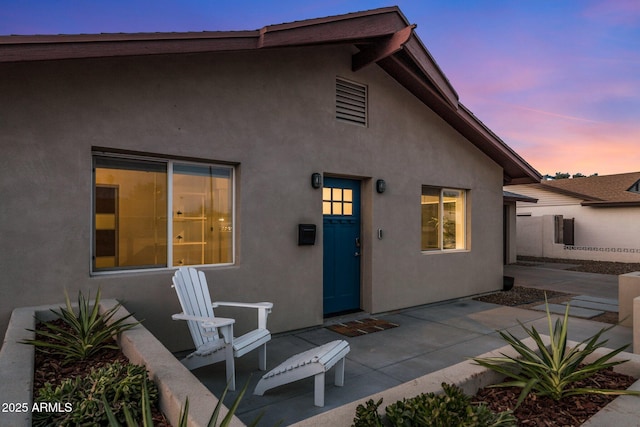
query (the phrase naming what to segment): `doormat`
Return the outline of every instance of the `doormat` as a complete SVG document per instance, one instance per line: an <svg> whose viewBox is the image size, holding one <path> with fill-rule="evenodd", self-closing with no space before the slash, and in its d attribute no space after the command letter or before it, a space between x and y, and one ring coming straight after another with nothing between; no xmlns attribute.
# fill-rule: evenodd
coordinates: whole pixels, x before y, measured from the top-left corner
<svg viewBox="0 0 640 427"><path fill-rule="evenodd" d="M356 320L343 323L339 323L325 327L328 329L348 337L354 337L373 333L400 326L397 324L373 318L366 318L364 319Z"/></svg>

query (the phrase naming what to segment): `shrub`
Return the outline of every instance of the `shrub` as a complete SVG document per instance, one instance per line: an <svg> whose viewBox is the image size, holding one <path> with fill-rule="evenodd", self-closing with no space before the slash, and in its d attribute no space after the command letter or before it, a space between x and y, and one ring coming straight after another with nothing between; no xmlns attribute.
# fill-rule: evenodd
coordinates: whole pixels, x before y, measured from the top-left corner
<svg viewBox="0 0 640 427"><path fill-rule="evenodd" d="M100 289L98 289L94 304L91 308L87 299L79 292L78 297L78 314L73 310L69 297L65 290L66 308L61 307L60 311L50 310L66 324L66 328L60 327L50 322L43 322L44 330L29 330L36 334L36 339L20 341L21 343L34 345L37 350L47 353L61 355L65 361L84 360L104 348L118 348L112 338L119 333L133 327L140 322L124 323L132 314L116 320L112 320L120 306L120 303L102 314L99 313ZM48 338L48 342L41 340L38 336Z"/></svg>
<svg viewBox="0 0 640 427"><path fill-rule="evenodd" d="M513 386L523 388L517 403L518 406L531 391L541 396L549 396L557 401L567 396L583 394L640 395L640 391L599 389L595 388L576 388L571 386L576 382L589 377L598 372L627 361L610 361L610 359L625 349L626 345L607 353L591 363L584 363L586 357L598 349L605 346L608 340L600 340L603 333L611 329L614 325L602 329L592 337L586 339L571 349L567 347L569 304L567 305L563 319L558 318L553 326L546 295L545 299L550 341L550 346L546 345L533 325L530 330L520 322L521 326L534 341L536 348L531 349L511 333L498 331L503 339L518 353L520 357L512 357L504 355L500 357L472 358L476 363L505 375L511 380L490 387L509 387Z"/></svg>
<svg viewBox="0 0 640 427"><path fill-rule="evenodd" d="M471 398L463 393L458 386L442 383L444 394L424 393L412 398L402 400L388 406L385 411L386 417L383 421L378 414L377 409L382 402L382 398L376 403L371 400L367 401L366 406L360 405L357 409L353 427L376 427L386 425L397 427L428 426L435 427L448 427L452 426L467 427L488 427L511 426L515 425L515 419L511 412L494 413L484 405L475 405L471 403Z"/></svg>
<svg viewBox="0 0 640 427"><path fill-rule="evenodd" d="M382 427L383 425L382 419L378 411L378 407L382 404L383 399L382 398L376 403L374 403L373 399L369 399L366 403L365 406L361 404L356 408L356 416L354 419L354 423L351 427Z"/></svg>
<svg viewBox="0 0 640 427"><path fill-rule="evenodd" d="M224 391L222 397L218 400L213 413L206 427L226 427L230 424L239 404L248 388L249 380L245 385L233 402L226 415L218 425L218 420L223 401L228 391L228 385ZM142 420L138 422L136 417L134 417L125 405L124 410L124 414L127 427L137 427L141 425L144 427L149 427L153 425L149 393L145 384L143 384L142 397L141 395ZM107 401L103 398L104 407L109 421L109 427L122 427L122 424L116 418ZM181 409L177 427L187 427L188 423L189 401L187 397L184 407ZM256 427L263 414L260 414L257 418L248 425L248 427Z"/></svg>
<svg viewBox="0 0 640 427"><path fill-rule="evenodd" d="M125 412L129 412L134 418L140 417L143 412L140 398L146 387L148 400L152 406L158 402L158 390L154 383L148 380L148 375L145 367L117 361L100 368L94 369L87 375L67 379L55 388L48 383L40 390L35 402L36 406L41 402L50 404L58 402L63 409L67 404L71 412L60 411L54 412L33 412L33 426L45 426L106 425L109 421L104 402L108 404L109 410L119 422L125 422Z"/></svg>

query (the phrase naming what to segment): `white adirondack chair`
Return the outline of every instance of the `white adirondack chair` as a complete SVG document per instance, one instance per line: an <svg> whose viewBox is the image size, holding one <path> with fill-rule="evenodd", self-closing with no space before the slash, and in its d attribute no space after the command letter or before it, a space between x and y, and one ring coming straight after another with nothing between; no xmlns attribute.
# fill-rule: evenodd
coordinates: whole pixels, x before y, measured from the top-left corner
<svg viewBox="0 0 640 427"><path fill-rule="evenodd" d="M190 267L180 267L174 275L172 285L175 289L182 308L183 312L172 316L173 320L186 320L195 346L196 350L180 361L190 370L207 365L225 360L227 381L230 390L235 390L235 376L234 357L239 357L259 347L259 370L266 370L266 343L272 338L267 326L267 316L271 311L273 304L269 302L251 303L225 302L211 302L210 294L204 273ZM233 337L233 319L215 317L213 309L220 306L227 306L253 308L258 310L258 328L236 338Z"/></svg>

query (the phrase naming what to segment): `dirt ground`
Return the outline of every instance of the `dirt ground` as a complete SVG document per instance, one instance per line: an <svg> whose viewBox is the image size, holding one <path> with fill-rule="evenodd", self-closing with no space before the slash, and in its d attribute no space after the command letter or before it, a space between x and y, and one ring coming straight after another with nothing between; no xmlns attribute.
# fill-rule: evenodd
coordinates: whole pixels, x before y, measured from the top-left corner
<svg viewBox="0 0 640 427"><path fill-rule="evenodd" d="M530 266L538 264L549 263L576 264L579 266L567 270L572 271L576 271L593 273L616 275L624 274L636 271L640 271L640 263L632 263L610 262L601 261L579 260L572 260L549 258L543 258L518 256L516 265L520 264Z"/></svg>
<svg viewBox="0 0 640 427"><path fill-rule="evenodd" d="M491 294L480 296L473 299L475 300L510 306L517 306L521 308L530 308L544 303L546 292L547 300L551 303L562 303L570 300L573 295L567 293L529 288L519 286L515 286L509 291L499 291ZM516 265L534 266L546 263L553 263L574 264L578 266L568 269L571 271L577 271L604 274L618 275L636 271L640 271L640 263L629 263L558 259L550 258L518 257L518 261ZM589 320L592 320L614 324L618 322L618 313L612 312L606 312Z"/></svg>
<svg viewBox="0 0 640 427"><path fill-rule="evenodd" d="M518 419L518 426L540 426L555 425L572 426L579 425L604 406L607 402L599 400L603 398L609 399L615 396L585 395L574 396L561 402L549 401L531 394L517 410L515 414ZM569 301L573 295L567 293L530 288L515 285L510 291L500 291L474 298L475 300L523 308L529 308L544 303L546 291L546 297L549 302L558 303ZM578 266L568 270L595 273L617 275L640 270L640 263L627 263L565 260L544 258L518 257L518 264L532 266L547 263L557 263L574 264ZM493 410L500 411L514 407L520 391L506 388L481 389L475 399L480 402L486 402ZM603 376L598 378L595 387L602 388L625 388L636 379L632 378L622 378L610 377L612 372L602 372ZM606 312L602 315L589 319L605 323L616 324L618 320L618 312Z"/></svg>

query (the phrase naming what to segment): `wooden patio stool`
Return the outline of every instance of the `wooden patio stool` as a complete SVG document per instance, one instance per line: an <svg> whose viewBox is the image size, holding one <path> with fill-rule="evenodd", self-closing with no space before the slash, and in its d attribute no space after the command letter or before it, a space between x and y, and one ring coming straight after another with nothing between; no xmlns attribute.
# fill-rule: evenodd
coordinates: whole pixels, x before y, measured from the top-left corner
<svg viewBox="0 0 640 427"><path fill-rule="evenodd" d="M266 391L275 387L314 376L314 405L324 407L324 395L325 373L335 365L335 386L344 386L344 372L345 356L350 350L348 342L343 340L336 340L293 356L264 375L258 383L253 394L262 395Z"/></svg>

